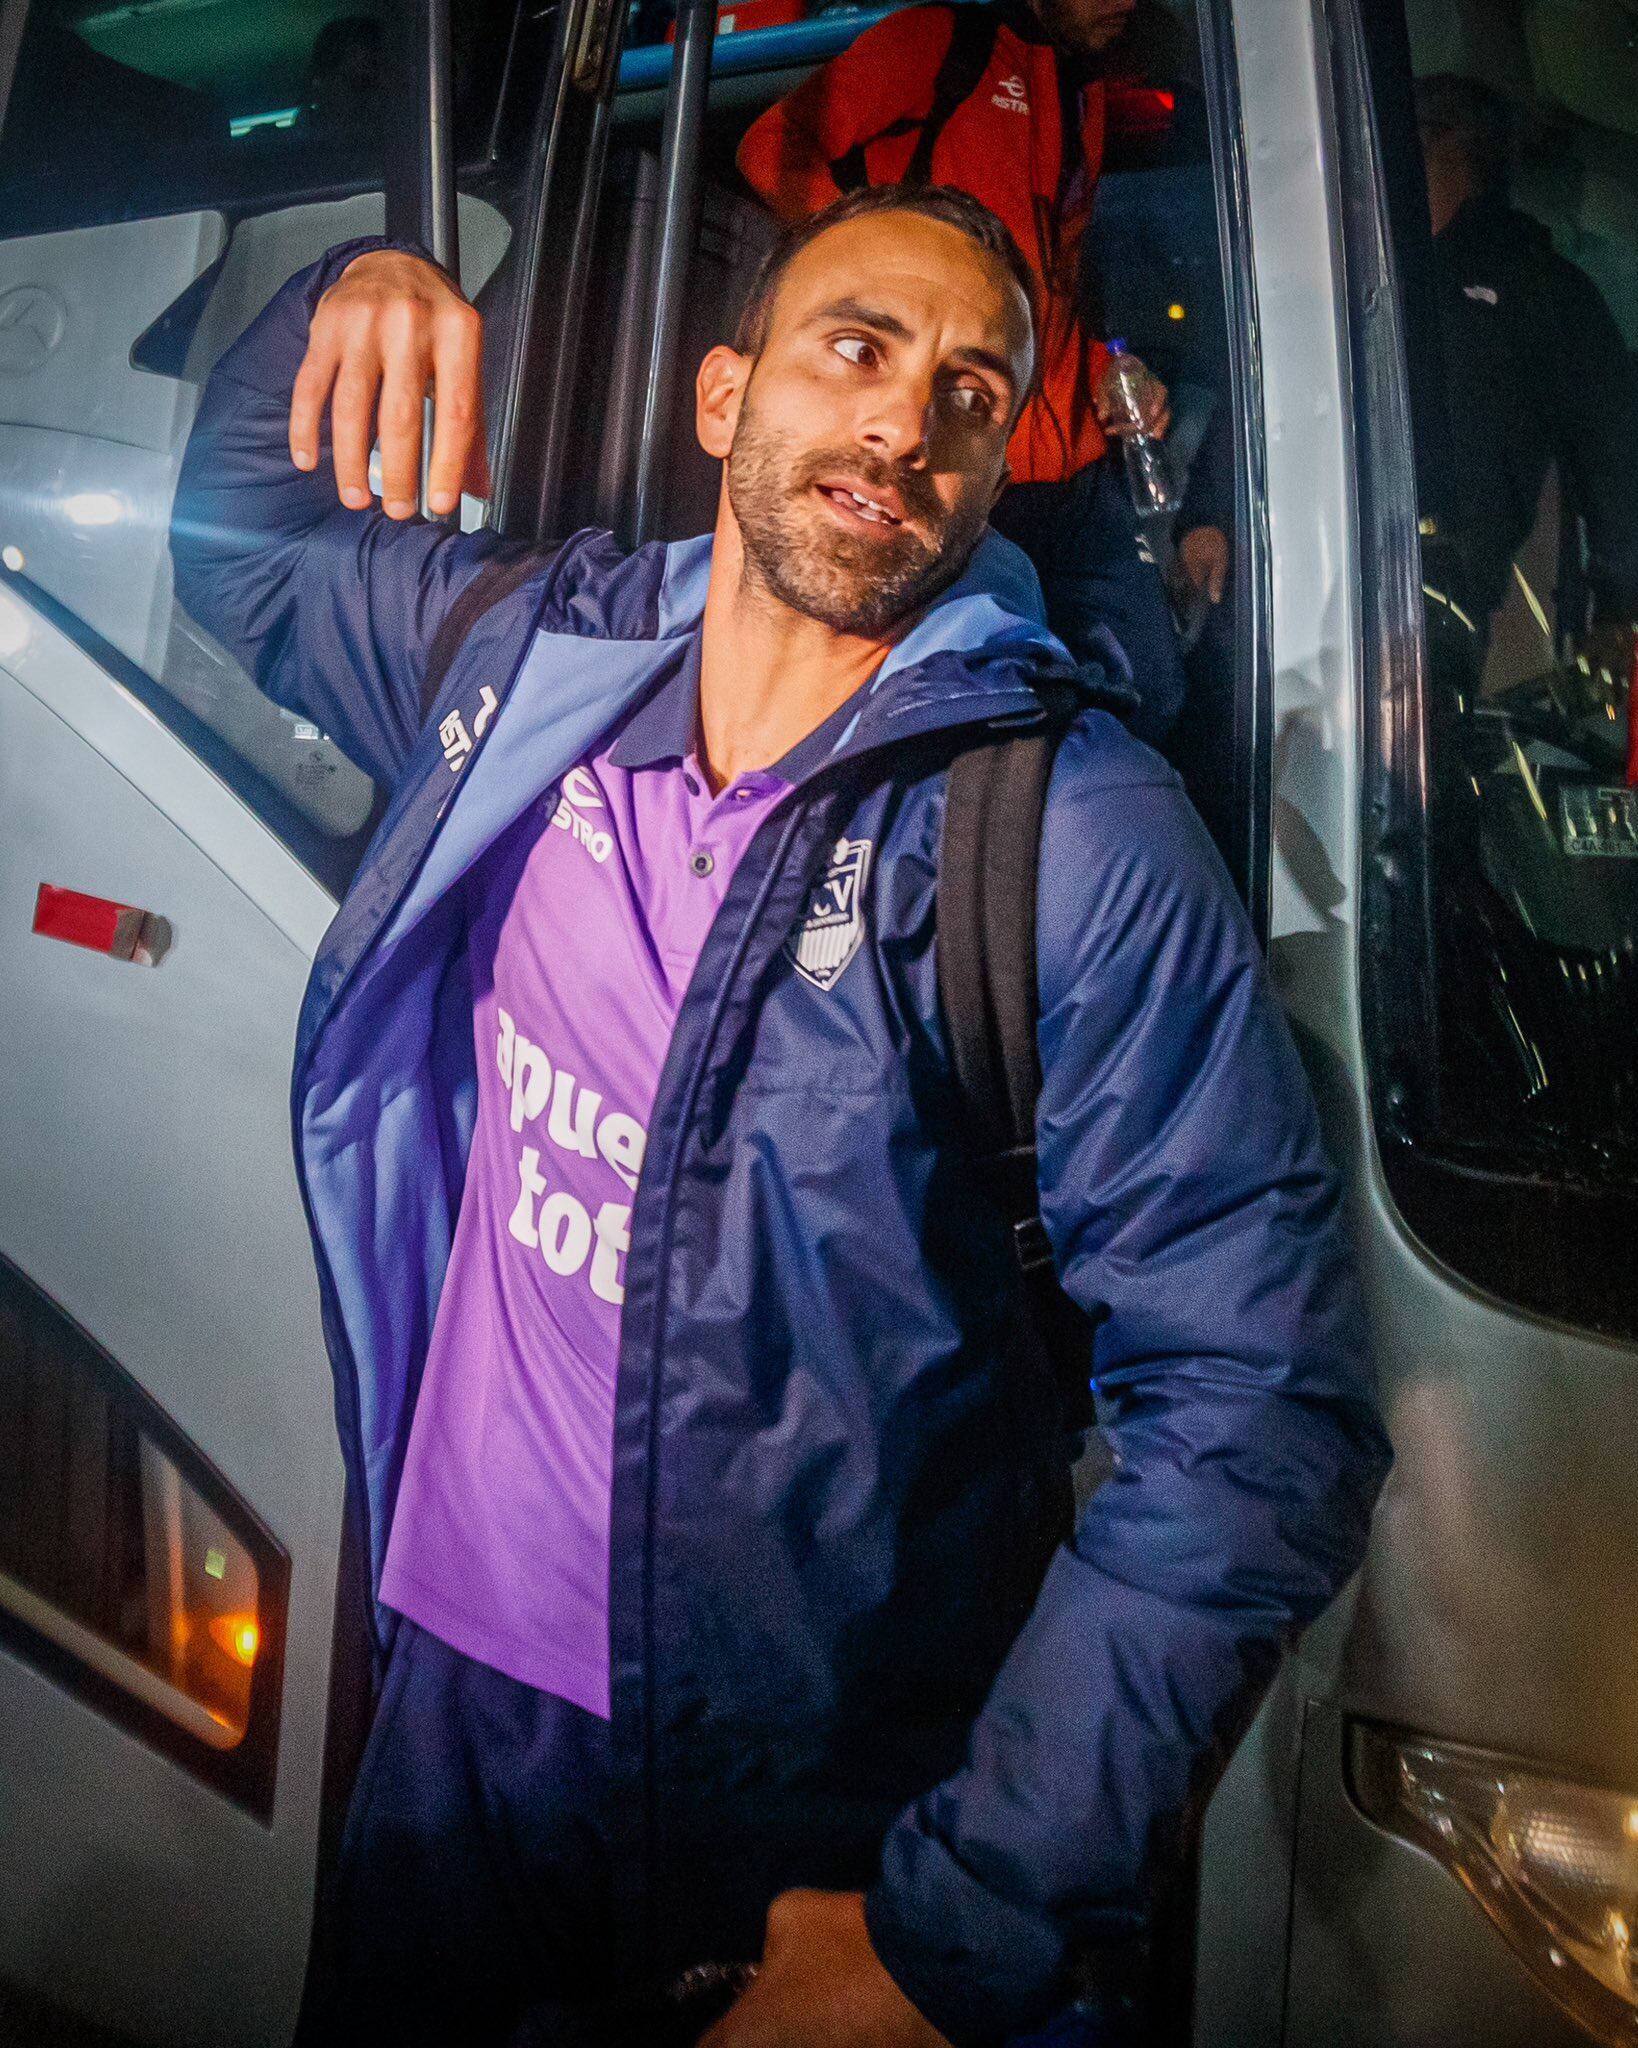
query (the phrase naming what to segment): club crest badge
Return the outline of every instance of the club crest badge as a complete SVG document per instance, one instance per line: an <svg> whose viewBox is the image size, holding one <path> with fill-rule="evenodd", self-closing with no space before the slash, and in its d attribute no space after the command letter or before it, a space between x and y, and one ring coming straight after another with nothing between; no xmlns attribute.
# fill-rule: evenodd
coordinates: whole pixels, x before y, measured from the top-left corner
<svg viewBox="0 0 1638 2048"><path fill-rule="evenodd" d="M787 940L784 949L799 973L824 992L833 987L857 951L863 935L863 901L872 849L871 840L837 840L831 859L812 889L803 918Z"/></svg>

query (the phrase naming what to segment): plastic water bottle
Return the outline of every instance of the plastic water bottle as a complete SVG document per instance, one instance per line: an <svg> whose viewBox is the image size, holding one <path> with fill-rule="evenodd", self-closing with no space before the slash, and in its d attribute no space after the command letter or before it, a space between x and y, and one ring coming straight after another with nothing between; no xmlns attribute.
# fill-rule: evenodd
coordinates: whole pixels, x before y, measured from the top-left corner
<svg viewBox="0 0 1638 2048"><path fill-rule="evenodd" d="M1177 495L1160 439L1144 430L1145 400L1155 381L1141 361L1128 350L1123 339L1109 342L1110 357L1097 389L1108 410L1109 431L1121 447L1134 508L1140 518L1174 510Z"/></svg>

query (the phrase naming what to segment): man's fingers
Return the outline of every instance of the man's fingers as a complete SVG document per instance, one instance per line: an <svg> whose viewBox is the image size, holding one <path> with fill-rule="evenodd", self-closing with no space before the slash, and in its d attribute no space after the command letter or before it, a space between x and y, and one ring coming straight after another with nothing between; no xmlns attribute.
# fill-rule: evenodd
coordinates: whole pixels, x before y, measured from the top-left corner
<svg viewBox="0 0 1638 2048"><path fill-rule="evenodd" d="M379 402L379 437L383 510L391 517L402 520L413 515L419 502L424 404L427 383L425 354L417 336L406 333L396 336L385 362Z"/></svg>
<svg viewBox="0 0 1638 2048"><path fill-rule="evenodd" d="M379 444L381 501L384 512L395 520L412 517L420 500L426 400L434 392L438 409L428 493L438 511L453 510L468 476L488 491L487 467L481 445L481 320L442 274L419 257L375 250L353 260L315 309L308 350L292 392L289 438L293 463L308 471L319 465L325 408L330 410L330 442L338 494L347 506L362 510L370 506L370 450Z"/></svg>
<svg viewBox="0 0 1638 2048"><path fill-rule="evenodd" d="M332 456L339 495L343 503L354 509L366 508L371 500L368 476L370 450L375 437L376 401L381 369L379 358L354 352L345 359L338 370L331 401Z"/></svg>
<svg viewBox="0 0 1638 2048"><path fill-rule="evenodd" d="M339 360L332 346L312 341L298 371L292 392L289 426L289 443L292 460L299 469L310 471L316 468L319 460L323 411L336 375Z"/></svg>
<svg viewBox="0 0 1638 2048"><path fill-rule="evenodd" d="M434 431L428 474L428 504L433 513L444 514L456 509L463 483L470 471L474 447L479 449L481 467L488 467L482 458L481 318L468 306L456 306L439 315L433 342L434 392Z"/></svg>

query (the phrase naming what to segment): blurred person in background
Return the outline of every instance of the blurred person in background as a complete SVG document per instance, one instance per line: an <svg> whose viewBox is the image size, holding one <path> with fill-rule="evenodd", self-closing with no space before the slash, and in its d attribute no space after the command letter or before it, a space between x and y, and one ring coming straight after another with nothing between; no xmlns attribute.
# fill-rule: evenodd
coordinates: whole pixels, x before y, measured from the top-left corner
<svg viewBox="0 0 1638 2048"><path fill-rule="evenodd" d="M1559 620L1564 631L1630 622L1638 606L1638 381L1619 329L1601 294L1584 272L1555 251L1547 228L1512 204L1509 190L1510 122L1502 99L1474 79L1441 73L1418 81L1415 102L1426 177L1452 434L1451 504L1453 537L1468 580L1467 601L1482 635L1506 596L1515 560L1535 525L1550 470L1556 469L1566 544L1560 547ZM1585 534L1585 558L1573 543L1576 520Z"/></svg>

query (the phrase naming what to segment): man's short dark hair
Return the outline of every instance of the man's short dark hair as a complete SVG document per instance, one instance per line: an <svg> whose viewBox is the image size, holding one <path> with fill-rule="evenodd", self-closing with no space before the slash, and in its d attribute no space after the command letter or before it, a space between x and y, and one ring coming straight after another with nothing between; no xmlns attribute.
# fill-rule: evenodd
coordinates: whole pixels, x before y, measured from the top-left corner
<svg viewBox="0 0 1638 2048"><path fill-rule="evenodd" d="M1501 96L1479 81L1454 73L1439 73L1416 80L1414 91L1417 125L1422 134L1431 139L1457 137L1467 154L1480 190L1487 194L1505 194L1508 186L1512 120Z"/></svg>
<svg viewBox="0 0 1638 2048"><path fill-rule="evenodd" d="M910 213L941 222L957 230L1003 265L1024 296L1033 332L1036 321L1035 278L1008 228L990 209L972 195L949 185L881 185L863 188L845 195L818 213L785 227L759 266L740 315L733 344L741 354L757 355L765 344L772 307L784 273L800 252L830 229L856 219L891 212Z"/></svg>

